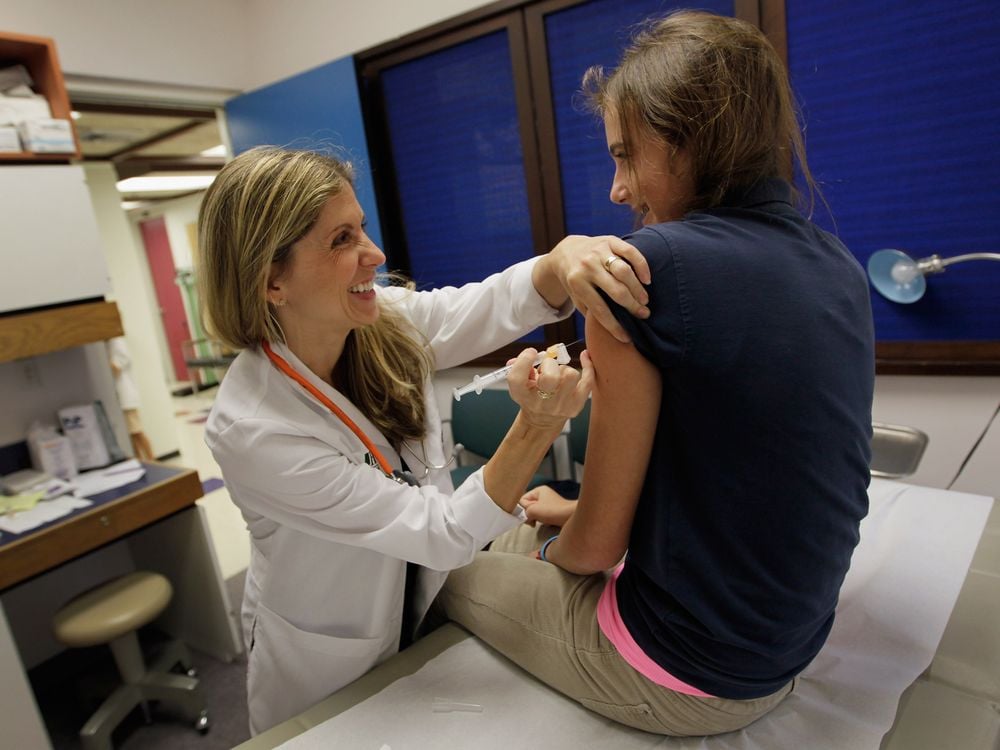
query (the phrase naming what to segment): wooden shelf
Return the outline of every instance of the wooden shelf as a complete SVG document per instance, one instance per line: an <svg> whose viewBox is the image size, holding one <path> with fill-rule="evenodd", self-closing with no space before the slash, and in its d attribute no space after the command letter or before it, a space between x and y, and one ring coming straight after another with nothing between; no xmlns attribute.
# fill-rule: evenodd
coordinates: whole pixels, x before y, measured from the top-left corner
<svg viewBox="0 0 1000 750"><path fill-rule="evenodd" d="M49 38L0 31L0 67L22 64L27 68L34 81L34 90L47 99L53 118L69 120L73 131L76 148L74 152L56 154L27 152L13 153L0 153L0 162L64 162L81 157L78 137L72 120L70 104L54 41Z"/></svg>
<svg viewBox="0 0 1000 750"><path fill-rule="evenodd" d="M4 362L44 354L94 342L106 340L122 335L123 329L116 303L101 301L66 306L34 312L21 313L0 317L0 362Z"/></svg>
<svg viewBox="0 0 1000 750"><path fill-rule="evenodd" d="M46 153L24 152L0 152L0 163L7 162L23 164L26 163L65 163L79 156L79 153Z"/></svg>

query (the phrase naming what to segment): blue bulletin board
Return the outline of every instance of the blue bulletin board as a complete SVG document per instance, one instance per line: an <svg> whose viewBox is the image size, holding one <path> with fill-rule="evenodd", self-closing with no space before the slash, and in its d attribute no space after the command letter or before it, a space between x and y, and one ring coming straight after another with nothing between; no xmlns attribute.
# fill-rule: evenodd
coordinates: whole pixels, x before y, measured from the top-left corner
<svg viewBox="0 0 1000 750"><path fill-rule="evenodd" d="M375 244L382 247L382 235L369 164L368 151L353 58L345 57L279 82L236 97L226 102L225 110L233 150L236 155L257 145L273 145L321 151L351 161L355 168L355 192L368 220L368 233Z"/></svg>
<svg viewBox="0 0 1000 750"><path fill-rule="evenodd" d="M995 0L890 0L878 3L856 0L831 3L785 0L790 76L802 109L809 163L830 210L818 203L813 219L839 236L863 264L880 248L898 248L916 258L1000 251L1000 17ZM872 291L876 336L879 343L932 342L968 343L971 351L1000 352L1000 262L975 261L952 266L945 274L927 277L927 294L913 305L894 304Z"/></svg>

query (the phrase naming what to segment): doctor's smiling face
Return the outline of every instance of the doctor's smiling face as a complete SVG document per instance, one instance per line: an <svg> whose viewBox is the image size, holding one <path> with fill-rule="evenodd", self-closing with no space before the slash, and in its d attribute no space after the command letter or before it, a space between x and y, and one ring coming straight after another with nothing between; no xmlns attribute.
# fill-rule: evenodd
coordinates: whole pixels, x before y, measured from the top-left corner
<svg viewBox="0 0 1000 750"><path fill-rule="evenodd" d="M384 253L367 237L363 212L351 187L345 184L344 189L327 200L309 231L293 244L285 259L272 264L267 291L269 301L276 306L281 324L287 334L319 339L333 335L344 338L352 329L372 324L379 318L379 312L374 285L377 269L385 260Z"/></svg>

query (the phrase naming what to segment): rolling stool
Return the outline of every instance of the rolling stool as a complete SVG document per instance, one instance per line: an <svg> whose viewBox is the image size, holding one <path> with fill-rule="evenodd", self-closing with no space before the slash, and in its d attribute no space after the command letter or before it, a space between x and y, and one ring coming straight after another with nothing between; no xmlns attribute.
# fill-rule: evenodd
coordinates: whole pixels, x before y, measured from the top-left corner
<svg viewBox="0 0 1000 750"><path fill-rule="evenodd" d="M111 733L136 705L142 705L146 724L151 722L147 700L157 700L176 704L195 724L195 728L203 734L209 729L208 716L187 648L177 640L169 643L162 654L147 671L139 646L136 630L150 622L164 610L172 597L172 586L163 575L147 572L134 572L99 586L75 598L58 611L53 620L54 633L59 641L70 647L86 647L108 643L124 683L113 692L80 730L80 737L84 750L112 750ZM168 672L176 663L188 670L187 675Z"/></svg>

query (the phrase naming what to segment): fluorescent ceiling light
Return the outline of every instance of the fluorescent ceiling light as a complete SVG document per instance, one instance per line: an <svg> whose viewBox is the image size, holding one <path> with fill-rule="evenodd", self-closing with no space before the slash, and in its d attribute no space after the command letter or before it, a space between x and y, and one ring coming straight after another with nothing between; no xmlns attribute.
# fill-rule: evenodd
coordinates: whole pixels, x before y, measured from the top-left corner
<svg viewBox="0 0 1000 750"><path fill-rule="evenodd" d="M211 185L216 175L158 175L156 176L148 176L134 177L119 181L116 185L119 192L126 193L182 191L206 189Z"/></svg>
<svg viewBox="0 0 1000 750"><path fill-rule="evenodd" d="M226 157L227 155L225 146L221 143L220 145L201 151L199 155L205 157Z"/></svg>

